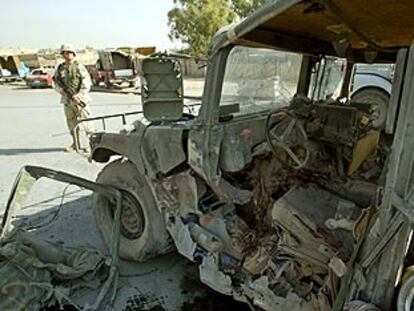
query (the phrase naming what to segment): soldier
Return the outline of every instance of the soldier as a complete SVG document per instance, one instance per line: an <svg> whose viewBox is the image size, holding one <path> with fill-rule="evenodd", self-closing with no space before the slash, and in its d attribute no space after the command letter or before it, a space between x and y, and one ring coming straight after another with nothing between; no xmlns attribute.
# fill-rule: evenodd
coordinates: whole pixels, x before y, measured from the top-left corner
<svg viewBox="0 0 414 311"><path fill-rule="evenodd" d="M82 119L90 117L90 109L88 103L92 100L88 93L91 86L91 81L89 73L84 66L76 61L76 50L69 44L62 44L60 52L64 59L64 62L57 66L54 78L54 86L57 92L61 93L61 103L63 104L68 128L72 137L72 144L64 149L65 152L72 152L75 148L75 137L79 143L80 134L79 129L75 130L75 127L80 119ZM89 138L94 131L93 125L89 122L84 122L84 128L87 135Z"/></svg>

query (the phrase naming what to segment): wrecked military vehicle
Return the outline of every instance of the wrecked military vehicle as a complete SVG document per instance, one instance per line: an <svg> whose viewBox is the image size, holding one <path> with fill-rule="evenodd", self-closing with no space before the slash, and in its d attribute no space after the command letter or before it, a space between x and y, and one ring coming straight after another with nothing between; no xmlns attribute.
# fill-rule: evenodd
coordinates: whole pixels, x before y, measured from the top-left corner
<svg viewBox="0 0 414 311"><path fill-rule="evenodd" d="M91 139L91 159L98 162L109 162L96 179L98 184L120 189L123 194L121 213L117 215L117 201L97 191L94 196L94 214L104 239L109 243L113 234L114 218L120 218L120 257L131 260L143 261L175 249L182 255L198 264L201 281L216 290L264 310L391 310L397 299L398 310L409 310L414 289L412 275L405 275L405 283L400 281L414 217L411 200L413 158L411 152L414 142L410 130L414 112L413 104L414 88L413 8L409 0L388 1L318 0L313 1L279 0L265 6L246 19L217 33L210 46L209 62L202 102L197 113L184 113L182 78L178 62L165 54L142 61L142 101L144 117L120 133L95 133ZM377 127L375 105L348 101L353 63L374 63L396 63L396 71L385 130ZM346 65L340 81L327 74L326 57L335 57Z"/></svg>

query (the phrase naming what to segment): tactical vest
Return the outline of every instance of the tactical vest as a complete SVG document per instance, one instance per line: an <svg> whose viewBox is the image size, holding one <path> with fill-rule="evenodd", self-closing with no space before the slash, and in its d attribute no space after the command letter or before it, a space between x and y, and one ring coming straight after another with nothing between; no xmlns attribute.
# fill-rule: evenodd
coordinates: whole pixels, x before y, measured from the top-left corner
<svg viewBox="0 0 414 311"><path fill-rule="evenodd" d="M78 93L80 89L82 81L81 72L80 74L79 64L76 62L72 63L74 64L69 64L63 63L59 65L58 70L58 74L61 79L65 85L67 87L73 91L73 93Z"/></svg>

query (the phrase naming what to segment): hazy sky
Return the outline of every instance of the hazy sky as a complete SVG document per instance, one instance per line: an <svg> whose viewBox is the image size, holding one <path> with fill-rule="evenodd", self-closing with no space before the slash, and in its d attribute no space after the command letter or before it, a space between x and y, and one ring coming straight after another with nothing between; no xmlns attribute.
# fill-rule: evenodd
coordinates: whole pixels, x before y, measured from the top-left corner
<svg viewBox="0 0 414 311"><path fill-rule="evenodd" d="M173 0L69 0L65 1L59 0L10 0L1 2L0 27L0 48L13 47L44 48L58 48L62 42L72 43L76 48L82 48L87 45L100 48L107 47L132 46L155 46L159 49L171 48L177 45L171 42L168 37L167 13L173 6Z"/></svg>

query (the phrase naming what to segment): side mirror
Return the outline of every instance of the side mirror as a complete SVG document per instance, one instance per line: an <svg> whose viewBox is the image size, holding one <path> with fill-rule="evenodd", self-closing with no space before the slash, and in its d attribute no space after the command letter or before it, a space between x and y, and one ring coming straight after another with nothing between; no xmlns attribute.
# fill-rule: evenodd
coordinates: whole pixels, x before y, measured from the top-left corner
<svg viewBox="0 0 414 311"><path fill-rule="evenodd" d="M141 63L141 96L144 115L149 121L175 121L182 118L184 106L183 95L183 83L181 71L181 66L178 60L165 54L158 54L151 57L143 59Z"/></svg>

